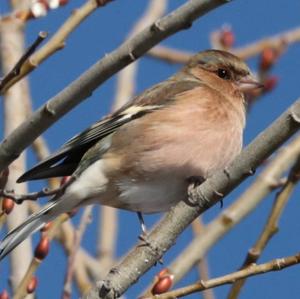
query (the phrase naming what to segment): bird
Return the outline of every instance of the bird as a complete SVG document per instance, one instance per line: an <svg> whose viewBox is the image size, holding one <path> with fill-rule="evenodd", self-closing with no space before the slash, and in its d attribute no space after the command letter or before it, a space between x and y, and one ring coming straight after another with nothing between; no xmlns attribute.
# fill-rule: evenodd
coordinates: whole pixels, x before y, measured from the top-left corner
<svg viewBox="0 0 300 299"><path fill-rule="evenodd" d="M70 176L70 183L50 200L41 210L31 216L23 223L6 235L0 244L0 259L2 259L31 234L62 213L70 211L80 206L97 203L121 209L137 212L141 219L143 214L165 212L178 202L187 199L187 190L191 178L196 178L200 183L219 170L224 169L241 152L243 141L243 132L246 120L245 93L262 86L254 77L246 63L236 56L226 51L209 49L195 54L178 72L136 96L128 103L115 112L103 118L81 133L72 138L54 153L21 176L17 181L19 183L32 180Z"/></svg>

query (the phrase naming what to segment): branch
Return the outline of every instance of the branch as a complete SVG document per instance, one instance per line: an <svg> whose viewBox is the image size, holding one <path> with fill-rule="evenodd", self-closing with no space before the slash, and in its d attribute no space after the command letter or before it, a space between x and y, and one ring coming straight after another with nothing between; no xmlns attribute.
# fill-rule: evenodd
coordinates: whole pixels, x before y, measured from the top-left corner
<svg viewBox="0 0 300 299"><path fill-rule="evenodd" d="M278 48L282 47L283 43L285 45L289 45L295 43L300 42L300 27L293 29L283 33L270 37L264 38L260 40L240 48L233 49L233 53L238 56L242 59L248 59L262 52L262 50L268 47L271 48Z"/></svg>
<svg viewBox="0 0 300 299"><path fill-rule="evenodd" d="M47 32L40 32L38 36L34 42L32 44L25 52L18 61L10 72L6 75L0 80L0 93L5 85L9 83L8 82L12 80L20 74L20 71L26 60L33 54L36 49L42 42L47 36Z"/></svg>
<svg viewBox="0 0 300 299"><path fill-rule="evenodd" d="M278 258L262 264L257 265L253 264L246 268L242 270L223 276L219 277L206 281L201 281L193 285L185 287L159 295L147 298L160 299L172 299L182 297L190 294L226 284L230 284L240 279L253 276L262 274L273 271L279 271L284 269L295 265L300 263L300 252L295 255L282 258Z"/></svg>
<svg viewBox="0 0 300 299"><path fill-rule="evenodd" d="M135 88L135 75L137 71L137 62L134 62L121 71L118 75L117 87L117 91L113 106L113 112L119 108L124 105L127 101L131 99L134 94ZM149 26L164 14L167 7L167 0L151 0L145 12L137 22L134 26L129 35L128 38L132 37L142 30L147 26Z"/></svg>
<svg viewBox="0 0 300 299"><path fill-rule="evenodd" d="M32 57L27 56L23 62L17 75L11 77L5 82L1 84L0 89L0 93L5 93L10 87L32 71L40 64L46 59L52 55L57 51L63 48L65 44L65 41L70 34L93 12L100 6L104 6L105 4L113 0L90 0L83 4L79 9L75 10L67 20L52 37L47 44L46 44L38 51L31 56Z"/></svg>
<svg viewBox="0 0 300 299"><path fill-rule="evenodd" d="M253 247L249 251L241 268L241 269L245 268L255 262L259 259L263 251L271 239L278 230L278 222L281 215L299 179L300 162L299 153L298 158L294 166L291 170L287 181L281 190L277 195L273 206L267 221L263 230L261 234ZM229 299L233 299L237 298L242 288L246 281L246 279L242 279L233 284L228 296ZM293 143L295 150L300 149L300 141L298 146L297 142L300 138Z"/></svg>
<svg viewBox="0 0 300 299"><path fill-rule="evenodd" d="M74 242L75 230L70 220L71 215L67 213L63 213L57 217L54 221L43 227L42 232L43 236L47 237L50 241L55 238L62 246L63 249L67 256L69 256L73 250L74 246ZM91 287L89 279L91 275L91 277L99 277L98 273L100 270L97 263L97 260L88 254L83 248L79 248L77 253L76 260L75 274L76 282L81 293L85 293ZM23 279L26 283L25 282L21 288L19 285L19 293L25 293L26 289L28 283L38 268L41 263L37 263L36 261L32 261L31 264L32 268L30 270L31 276L24 276ZM30 201L29 204L30 212L35 213L42 208L35 202Z"/></svg>
<svg viewBox="0 0 300 299"><path fill-rule="evenodd" d="M75 232L74 237L74 242L72 250L68 258L68 262L67 271L65 277L65 281L64 285L62 298L67 299L71 298L72 283L75 270L75 264L77 261L78 251L80 247L80 243L87 226L91 221L92 206L89 206L85 208L78 228Z"/></svg>
<svg viewBox="0 0 300 299"><path fill-rule="evenodd" d="M151 246L138 246L132 250L114 270L109 273L104 281L98 282L97 286L85 297L89 299L96 298L115 298L125 292L130 285L131 285L157 262L162 256L174 243L178 235L197 217L220 200L220 194L227 195L235 188L248 176L269 156L292 135L300 128L300 98L269 127L265 130L248 146L243 151L225 171L219 171L196 188L189 188L189 199L186 201L181 201L167 213L160 223L156 226L148 236L147 240Z"/></svg>
<svg viewBox="0 0 300 299"><path fill-rule="evenodd" d="M256 55L261 54L262 50L268 47L273 48L280 48L284 44L285 46L290 45L294 43L300 42L300 28L296 28L286 32L278 34L274 36L268 37L261 39L243 47L230 49L230 51L244 60L249 59ZM183 50L178 50L163 46L156 46L148 52L148 55L154 58L163 60L169 63L186 63L195 53L190 52Z"/></svg>
<svg viewBox="0 0 300 299"><path fill-rule="evenodd" d="M174 49L169 47L158 45L151 49L147 54L149 56L158 59L160 59L169 63L179 63L184 64L188 62L188 61L195 53L190 52L183 50Z"/></svg>
<svg viewBox="0 0 300 299"><path fill-rule="evenodd" d="M20 194L15 194L13 190L0 190L0 196L1 196L12 199L15 203L20 204L27 200L37 200L38 198L51 196L54 195L58 195L59 193L63 193L68 186L76 179L72 177L69 178L69 179L58 187L54 189L43 188L42 190L36 192Z"/></svg>
<svg viewBox="0 0 300 299"><path fill-rule="evenodd" d="M190 0L174 11L154 23L143 30L138 34L125 42L118 48L100 60L73 82L41 107L9 136L4 140L0 146L0 171L10 164L13 160L17 158L24 149L28 146L42 133L61 117L85 99L91 95L93 91L114 74L144 54L153 46L169 36L179 31L187 28L198 18L213 9L223 4L228 3L226 0Z"/></svg>
<svg viewBox="0 0 300 299"><path fill-rule="evenodd" d="M208 259L204 258L200 260L197 266L200 279L203 280L209 280L210 275L209 274L209 266ZM195 237L196 237L202 234L205 229L205 227L202 221L201 217L199 217L192 222L192 226ZM212 289L209 290L205 290L202 295L203 295L203 299L215 299L215 296ZM173 277L173 283L174 281L174 275Z"/></svg>
<svg viewBox="0 0 300 299"><path fill-rule="evenodd" d="M0 63L4 73L8 73L24 51L24 36L22 23L14 21L1 22L0 27L0 38L1 42L0 47ZM7 136L26 119L26 105L30 100L28 80L23 80L8 93L4 95L3 106L4 135ZM16 289L23 276L25 271L31 260L31 240L27 238L10 256L10 278L10 282L13 290ZM25 170L26 158L24 152L10 167L6 185L8 189L14 189L19 193L26 193L27 189L27 184L16 185L16 180ZM6 219L7 229L11 230L24 221L28 216L28 212L27 205L25 204L21 207L15 206L11 213ZM15 0L15 5L19 4Z"/></svg>

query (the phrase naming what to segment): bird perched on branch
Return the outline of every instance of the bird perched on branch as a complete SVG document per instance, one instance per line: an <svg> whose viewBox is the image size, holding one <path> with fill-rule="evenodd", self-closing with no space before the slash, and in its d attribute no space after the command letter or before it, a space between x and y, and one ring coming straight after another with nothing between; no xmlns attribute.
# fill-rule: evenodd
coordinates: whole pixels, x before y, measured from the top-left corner
<svg viewBox="0 0 300 299"><path fill-rule="evenodd" d="M71 181L62 191L56 194L42 210L34 214L22 224L9 233L0 244L0 260L33 232L63 212L67 212L79 206L95 203L142 213L164 212L179 201L187 199L187 188L191 177L204 180L218 170L225 168L241 150L243 129L245 125L245 113L244 92L261 86L251 75L248 66L237 57L227 52L215 50L208 50L197 54L177 73L166 80L148 89L117 111L96 123L70 140L56 152L20 177L17 182L63 176L71 176Z"/></svg>

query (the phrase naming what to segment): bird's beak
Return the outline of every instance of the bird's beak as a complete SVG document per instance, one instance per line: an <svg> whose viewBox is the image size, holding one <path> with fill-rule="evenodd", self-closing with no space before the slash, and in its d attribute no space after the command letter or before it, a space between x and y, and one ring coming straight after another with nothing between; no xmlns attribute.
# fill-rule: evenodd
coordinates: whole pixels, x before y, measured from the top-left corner
<svg viewBox="0 0 300 299"><path fill-rule="evenodd" d="M243 92L247 92L255 89L262 88L265 86L261 83L255 80L255 79L252 75L248 75L242 78L242 79L238 81L238 86L239 90Z"/></svg>

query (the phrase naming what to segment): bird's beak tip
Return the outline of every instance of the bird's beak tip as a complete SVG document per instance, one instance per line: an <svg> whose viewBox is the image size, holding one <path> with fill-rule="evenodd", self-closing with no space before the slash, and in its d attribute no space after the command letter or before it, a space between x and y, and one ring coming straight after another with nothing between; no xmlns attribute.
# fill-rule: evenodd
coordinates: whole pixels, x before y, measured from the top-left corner
<svg viewBox="0 0 300 299"><path fill-rule="evenodd" d="M264 88L264 84L263 84L260 82L256 81L254 77L250 75L248 76L247 76L238 81L238 83L239 89L243 92L251 91L252 90L257 89Z"/></svg>

